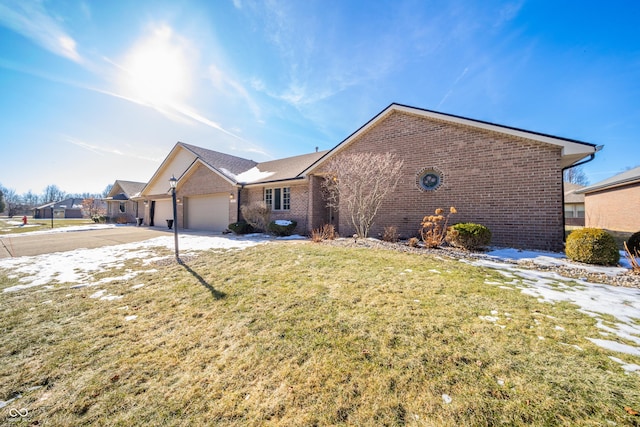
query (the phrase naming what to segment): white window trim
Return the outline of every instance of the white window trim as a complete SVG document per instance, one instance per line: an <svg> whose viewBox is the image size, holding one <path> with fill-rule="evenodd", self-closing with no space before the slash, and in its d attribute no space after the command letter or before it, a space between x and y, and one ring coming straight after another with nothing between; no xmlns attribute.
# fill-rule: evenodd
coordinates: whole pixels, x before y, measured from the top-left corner
<svg viewBox="0 0 640 427"><path fill-rule="evenodd" d="M283 212L290 211L291 205L291 191L290 187L271 187L269 188L265 188L263 192L263 200L266 204L270 206L271 210L275 212ZM276 208L275 204L276 196L275 194L277 190L280 190L280 207ZM284 208L285 204L285 192L288 204L288 208ZM267 192L270 192L270 198L271 203L268 203Z"/></svg>

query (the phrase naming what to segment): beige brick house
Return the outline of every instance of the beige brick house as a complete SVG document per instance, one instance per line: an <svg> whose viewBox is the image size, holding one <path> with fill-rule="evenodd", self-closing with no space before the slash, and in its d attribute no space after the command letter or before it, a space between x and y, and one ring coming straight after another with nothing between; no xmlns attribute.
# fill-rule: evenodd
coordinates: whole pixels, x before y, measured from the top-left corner
<svg viewBox="0 0 640 427"><path fill-rule="evenodd" d="M585 226L585 198L583 193L577 192L585 187L584 186L568 182L564 182L564 201L565 225L570 226Z"/></svg>
<svg viewBox="0 0 640 427"><path fill-rule="evenodd" d="M121 223L134 223L139 216L143 213L139 205L137 198L142 190L146 185L145 183L122 180L116 180L113 185L105 200L107 207L106 215L110 221Z"/></svg>
<svg viewBox="0 0 640 427"><path fill-rule="evenodd" d="M614 231L633 232L640 231L640 167L636 167L577 191L585 196L585 226L590 227L601 228Z"/></svg>
<svg viewBox="0 0 640 427"><path fill-rule="evenodd" d="M596 153L596 145L588 143L396 104L392 104L332 149L284 159L260 163L181 143L177 143L139 196L145 203L145 224L166 227L165 219L172 217L169 177L177 177L178 227L221 231L239 218L239 206L256 200L268 202L273 211L272 219L292 219L298 222L298 233L305 234L325 223L334 223L341 235L351 235L354 231L345 216L327 209L320 187L327 160L355 152L394 153L404 160L403 180L393 196L384 201L371 230L373 237L382 232L385 226L397 226L404 237L416 235L422 217L440 207L456 206L455 222L474 222L484 224L492 230L494 245L539 249L562 250L564 236L562 170Z"/></svg>

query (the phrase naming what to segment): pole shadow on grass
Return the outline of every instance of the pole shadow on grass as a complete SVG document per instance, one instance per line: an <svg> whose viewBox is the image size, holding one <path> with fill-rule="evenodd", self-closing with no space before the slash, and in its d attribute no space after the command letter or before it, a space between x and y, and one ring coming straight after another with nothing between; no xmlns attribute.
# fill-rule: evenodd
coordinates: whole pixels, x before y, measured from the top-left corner
<svg viewBox="0 0 640 427"><path fill-rule="evenodd" d="M180 262L180 266L181 265L192 275L200 282L200 284L210 291L214 299L222 299L226 297L226 293L217 290L210 284L201 276L186 264L184 262Z"/></svg>

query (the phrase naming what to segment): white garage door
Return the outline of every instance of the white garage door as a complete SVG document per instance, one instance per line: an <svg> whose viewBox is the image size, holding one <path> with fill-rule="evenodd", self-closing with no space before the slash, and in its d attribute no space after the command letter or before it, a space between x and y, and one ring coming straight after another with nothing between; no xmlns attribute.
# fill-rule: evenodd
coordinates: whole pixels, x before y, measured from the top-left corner
<svg viewBox="0 0 640 427"><path fill-rule="evenodd" d="M166 219L172 219L173 215L172 202L170 198L165 200L155 200L154 226L159 227L167 227Z"/></svg>
<svg viewBox="0 0 640 427"><path fill-rule="evenodd" d="M229 197L227 193L218 195L200 196L187 198L187 222L186 227L190 229L216 231L223 231L228 228L229 220Z"/></svg>

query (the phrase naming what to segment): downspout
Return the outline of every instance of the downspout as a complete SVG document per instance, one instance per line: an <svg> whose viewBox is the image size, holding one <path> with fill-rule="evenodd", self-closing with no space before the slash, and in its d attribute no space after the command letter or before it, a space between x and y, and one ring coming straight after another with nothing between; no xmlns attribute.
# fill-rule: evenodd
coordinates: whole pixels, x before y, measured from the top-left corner
<svg viewBox="0 0 640 427"><path fill-rule="evenodd" d="M241 183L240 186L239 188L238 186L237 197L237 215L236 222L239 222L240 220L241 208L240 210L241 202L241 196L242 188L243 190L245 184Z"/></svg>
<svg viewBox="0 0 640 427"><path fill-rule="evenodd" d="M602 151L603 145L597 145L595 149L594 153L590 154L589 158L575 164L562 168L562 172L561 174L562 178L561 183L562 181L562 222L563 226L562 237L563 242L566 242L566 238L565 223L566 221L564 205L565 205L565 200L564 171L579 166L583 165L594 160L596 152Z"/></svg>

